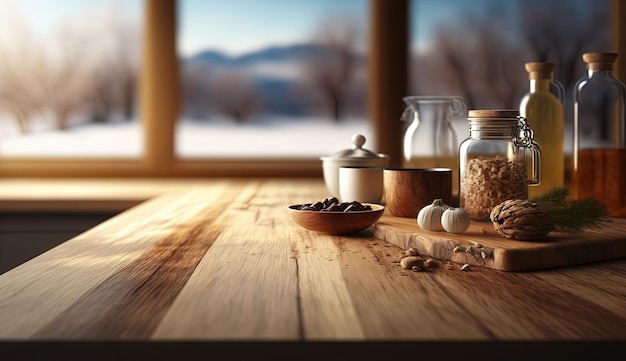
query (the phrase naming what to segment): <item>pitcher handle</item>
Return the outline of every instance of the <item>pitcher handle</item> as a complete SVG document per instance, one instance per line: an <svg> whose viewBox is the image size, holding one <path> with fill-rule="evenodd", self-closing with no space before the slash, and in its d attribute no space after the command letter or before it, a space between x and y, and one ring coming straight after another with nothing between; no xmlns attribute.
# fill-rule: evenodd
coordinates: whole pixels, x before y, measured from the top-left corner
<svg viewBox="0 0 626 361"><path fill-rule="evenodd" d="M404 110L402 114L400 119L404 122L408 121L412 121L413 119L414 114L413 109L409 106L407 106Z"/></svg>
<svg viewBox="0 0 626 361"><path fill-rule="evenodd" d="M460 97L454 97L450 100L452 100L452 106L451 108L453 117L456 118L466 118L467 116L467 104L466 100L462 97L458 96Z"/></svg>

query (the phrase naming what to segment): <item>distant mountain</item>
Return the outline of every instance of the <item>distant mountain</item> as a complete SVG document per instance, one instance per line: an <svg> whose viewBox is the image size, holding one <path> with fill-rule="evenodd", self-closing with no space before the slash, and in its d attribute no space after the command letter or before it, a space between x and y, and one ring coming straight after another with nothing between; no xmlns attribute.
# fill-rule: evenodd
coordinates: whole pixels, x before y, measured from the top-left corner
<svg viewBox="0 0 626 361"><path fill-rule="evenodd" d="M220 51L211 49L199 52L186 59L193 61L197 61L209 64L215 66L225 65L238 66L246 66L257 63L264 62L286 62L293 61L304 56L313 56L318 55L324 51L320 46L312 44L296 44L284 46L274 46L247 53L236 57L232 57Z"/></svg>
<svg viewBox="0 0 626 361"><path fill-rule="evenodd" d="M185 60L195 61L212 64L213 65L223 65L227 64L231 62L231 58L227 55L219 51L215 50L205 50L190 57Z"/></svg>
<svg viewBox="0 0 626 361"><path fill-rule="evenodd" d="M318 45L302 43L285 46L273 46L254 51L237 56L232 56L215 49L206 49L183 59L183 66L193 66L198 65L209 70L205 73L193 73L193 76L204 76L210 74L206 80L208 82L212 74L219 74L220 70L235 70L250 77L256 89L262 96L262 102L263 112L274 114L284 114L297 115L306 114L308 105L305 100L294 96L294 89L304 83L304 89L310 89L311 85L306 85L307 75L298 62L302 57L315 58L323 57L327 50ZM357 57L358 66L362 65L366 57L362 56Z"/></svg>
<svg viewBox="0 0 626 361"><path fill-rule="evenodd" d="M246 54L234 59L235 63L243 65L264 61L279 62L291 61L303 57L307 57L318 56L326 50L318 45L308 44L295 44L297 45L283 46L278 46L270 47Z"/></svg>

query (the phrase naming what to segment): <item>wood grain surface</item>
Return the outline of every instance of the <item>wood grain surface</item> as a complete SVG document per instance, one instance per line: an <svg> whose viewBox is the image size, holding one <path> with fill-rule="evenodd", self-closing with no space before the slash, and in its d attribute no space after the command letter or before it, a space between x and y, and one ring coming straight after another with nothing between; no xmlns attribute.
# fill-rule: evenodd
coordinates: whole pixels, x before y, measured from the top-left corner
<svg viewBox="0 0 626 361"><path fill-rule="evenodd" d="M291 221L286 207L325 198L326 194L322 179L216 179L184 189L170 191L141 203L0 276L0 340L208 341L213 340L301 341L425 341L626 340L626 260L620 259L524 272L505 272L480 265L461 271L465 259L439 260L438 267L419 272L402 268L398 263L404 248L377 237L381 227L394 225L390 216L384 216L376 225L358 233L341 236L324 235L304 229Z"/></svg>

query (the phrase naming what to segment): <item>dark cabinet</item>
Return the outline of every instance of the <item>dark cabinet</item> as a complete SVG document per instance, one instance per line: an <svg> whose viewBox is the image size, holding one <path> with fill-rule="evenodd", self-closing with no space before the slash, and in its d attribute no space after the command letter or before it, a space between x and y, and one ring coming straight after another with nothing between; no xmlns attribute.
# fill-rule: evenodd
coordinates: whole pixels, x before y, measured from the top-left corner
<svg viewBox="0 0 626 361"><path fill-rule="evenodd" d="M43 213L23 212L25 213L0 213L0 273L3 273L68 240L115 215L115 213L107 212Z"/></svg>

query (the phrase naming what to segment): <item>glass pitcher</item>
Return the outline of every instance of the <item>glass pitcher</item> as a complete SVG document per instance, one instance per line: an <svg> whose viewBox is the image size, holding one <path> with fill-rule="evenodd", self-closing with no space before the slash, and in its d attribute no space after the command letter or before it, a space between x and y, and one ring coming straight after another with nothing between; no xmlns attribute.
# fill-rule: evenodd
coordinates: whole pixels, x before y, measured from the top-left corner
<svg viewBox="0 0 626 361"><path fill-rule="evenodd" d="M460 143L457 136L458 129L467 129L467 116L468 108L466 100L459 96L407 96L402 99L407 104L400 120L405 121L403 144L403 168L449 168L453 171L452 175L453 181L452 186L453 200L458 196L459 186L459 174L458 151Z"/></svg>

